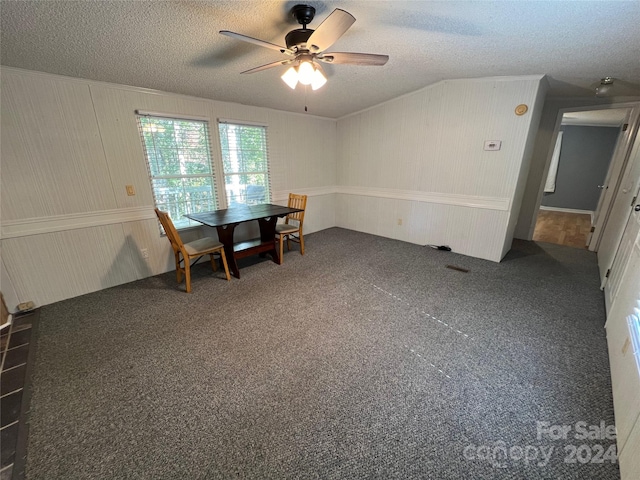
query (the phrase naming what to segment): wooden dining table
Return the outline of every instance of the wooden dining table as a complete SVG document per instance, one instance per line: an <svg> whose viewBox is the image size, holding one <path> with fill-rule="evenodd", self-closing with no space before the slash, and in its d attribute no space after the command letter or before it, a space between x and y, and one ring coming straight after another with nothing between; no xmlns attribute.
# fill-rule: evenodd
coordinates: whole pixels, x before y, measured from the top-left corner
<svg viewBox="0 0 640 480"><path fill-rule="evenodd" d="M184 215L188 218L207 226L216 228L219 240L224 246L225 254L230 269L235 278L241 278L237 262L238 259L257 254L269 254L275 263L281 264L282 260L279 256L275 235L277 219L303 210L272 204L259 204L257 205L235 205L226 209L188 214ZM260 237L253 239L236 242L234 238L234 230L239 224L257 220L260 230Z"/></svg>

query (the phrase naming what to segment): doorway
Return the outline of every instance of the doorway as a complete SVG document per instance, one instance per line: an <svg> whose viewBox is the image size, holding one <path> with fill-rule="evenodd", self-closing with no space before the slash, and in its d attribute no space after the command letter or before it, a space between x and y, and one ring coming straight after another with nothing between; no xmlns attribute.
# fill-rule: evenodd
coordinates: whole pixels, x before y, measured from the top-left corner
<svg viewBox="0 0 640 480"><path fill-rule="evenodd" d="M544 188L532 240L580 248L587 247L592 239L591 233L603 206L608 186L615 183L615 160L618 150L623 146L624 126L628 122L633 108L623 107L563 112L557 130L557 135L547 177L543 180Z"/></svg>

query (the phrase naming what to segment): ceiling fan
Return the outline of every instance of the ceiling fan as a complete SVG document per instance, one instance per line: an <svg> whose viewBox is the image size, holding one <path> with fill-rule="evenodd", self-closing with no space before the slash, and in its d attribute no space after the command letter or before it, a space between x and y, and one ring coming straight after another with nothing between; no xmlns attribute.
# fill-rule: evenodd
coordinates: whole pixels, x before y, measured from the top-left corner
<svg viewBox="0 0 640 480"><path fill-rule="evenodd" d="M224 35L260 46L276 50L290 57L284 60L278 61L250 69L240 73L246 74L258 72L283 65L292 65L282 76L283 81L293 89L299 84L310 85L314 91L326 84L326 77L321 66L318 62L323 62L331 64L345 64L367 66L381 66L386 64L389 59L388 55L346 52L326 52L351 26L355 21L355 17L342 9L336 9L314 30L306 27L313 20L315 13L315 8L308 5L295 5L291 10L291 14L302 27L291 31L285 36L285 47L237 33L225 30L218 32Z"/></svg>

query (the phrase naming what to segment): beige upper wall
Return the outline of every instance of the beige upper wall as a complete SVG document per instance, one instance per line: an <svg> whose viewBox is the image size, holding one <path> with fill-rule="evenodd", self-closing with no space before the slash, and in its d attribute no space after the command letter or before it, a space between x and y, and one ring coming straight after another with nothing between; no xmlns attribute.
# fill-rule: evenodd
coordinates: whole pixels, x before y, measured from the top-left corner
<svg viewBox="0 0 640 480"><path fill-rule="evenodd" d="M383 186L413 191L507 198L513 196L518 175L523 146L522 141L527 135L541 76L529 77L506 77L445 81L356 114L341 118L338 123L338 180L340 184L376 187ZM496 152L483 151L485 140L502 140L501 150ZM529 105L529 111L523 116L515 116L514 109L520 103Z"/></svg>
<svg viewBox="0 0 640 480"><path fill-rule="evenodd" d="M6 221L132 207L153 206L151 189L135 115L137 109L207 118L212 128L211 138L215 156L219 156L219 141L215 132L217 118L267 124L268 130L272 191L277 192L298 189L332 186L336 184L335 151L335 120L157 92L13 69L2 68L2 220ZM136 188L136 196L126 196L125 184L133 184Z"/></svg>
<svg viewBox="0 0 640 480"><path fill-rule="evenodd" d="M1 119L2 187L2 222L6 221L114 209L117 204L102 143L88 84L49 76L15 74L3 68L1 73L2 87L1 91L2 111Z"/></svg>

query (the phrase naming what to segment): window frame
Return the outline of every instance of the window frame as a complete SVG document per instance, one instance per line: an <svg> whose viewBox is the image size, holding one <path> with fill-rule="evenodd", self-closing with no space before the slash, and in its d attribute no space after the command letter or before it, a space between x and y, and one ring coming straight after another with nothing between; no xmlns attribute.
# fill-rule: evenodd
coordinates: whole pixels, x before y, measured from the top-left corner
<svg viewBox="0 0 640 480"><path fill-rule="evenodd" d="M136 122L142 146L149 181L155 207L160 208L154 180L185 179L207 179L211 187L211 209L219 209L221 204L218 167L212 146L211 123L209 118L167 113L150 112L139 110L135 110ZM151 118L155 119L198 123L204 125L206 148L209 172L205 173L174 175L153 175L152 170L151 160L143 130L143 118ZM183 216L179 218L171 218L177 230L184 230L201 226L201 225ZM189 201L180 202L186 209L185 213L189 213Z"/></svg>
<svg viewBox="0 0 640 480"><path fill-rule="evenodd" d="M141 141L144 159L154 204L154 207L159 208L154 180L200 178L209 178L212 191L211 200L213 209L229 208L232 204L227 194L226 179L230 176L253 175L265 175L264 187L266 191L264 199L266 203L271 202L272 198L270 153L267 123L218 118L215 122L217 135L212 136L212 118L172 113L135 110L135 119L139 137ZM163 120L195 122L203 124L205 128L207 144L208 163L210 168L210 173L202 174L170 175L153 175L147 146L142 127L142 118L155 118ZM262 129L265 161L264 160L265 169L259 171L225 172L223 144L220 129L221 124L227 124L242 127L254 127ZM171 217L177 230L184 230L201 227L202 225L184 217L176 219ZM161 234L165 234L160 226ZM188 201L183 203L188 206Z"/></svg>
<svg viewBox="0 0 640 480"><path fill-rule="evenodd" d="M224 197L224 202L227 208L233 204L227 193L227 177L246 175L264 175L265 179L264 186L266 190L264 200L265 203L270 203L272 199L271 174L271 168L268 132L268 125L264 123L252 122L230 119L218 118L217 123L218 137L220 156L221 181L222 187L220 192ZM221 125L231 125L239 127L250 127L262 129L264 142L265 169L258 171L254 170L233 172L227 173L224 163L225 152L223 148L223 142L220 129ZM248 204L240 202L239 204Z"/></svg>

